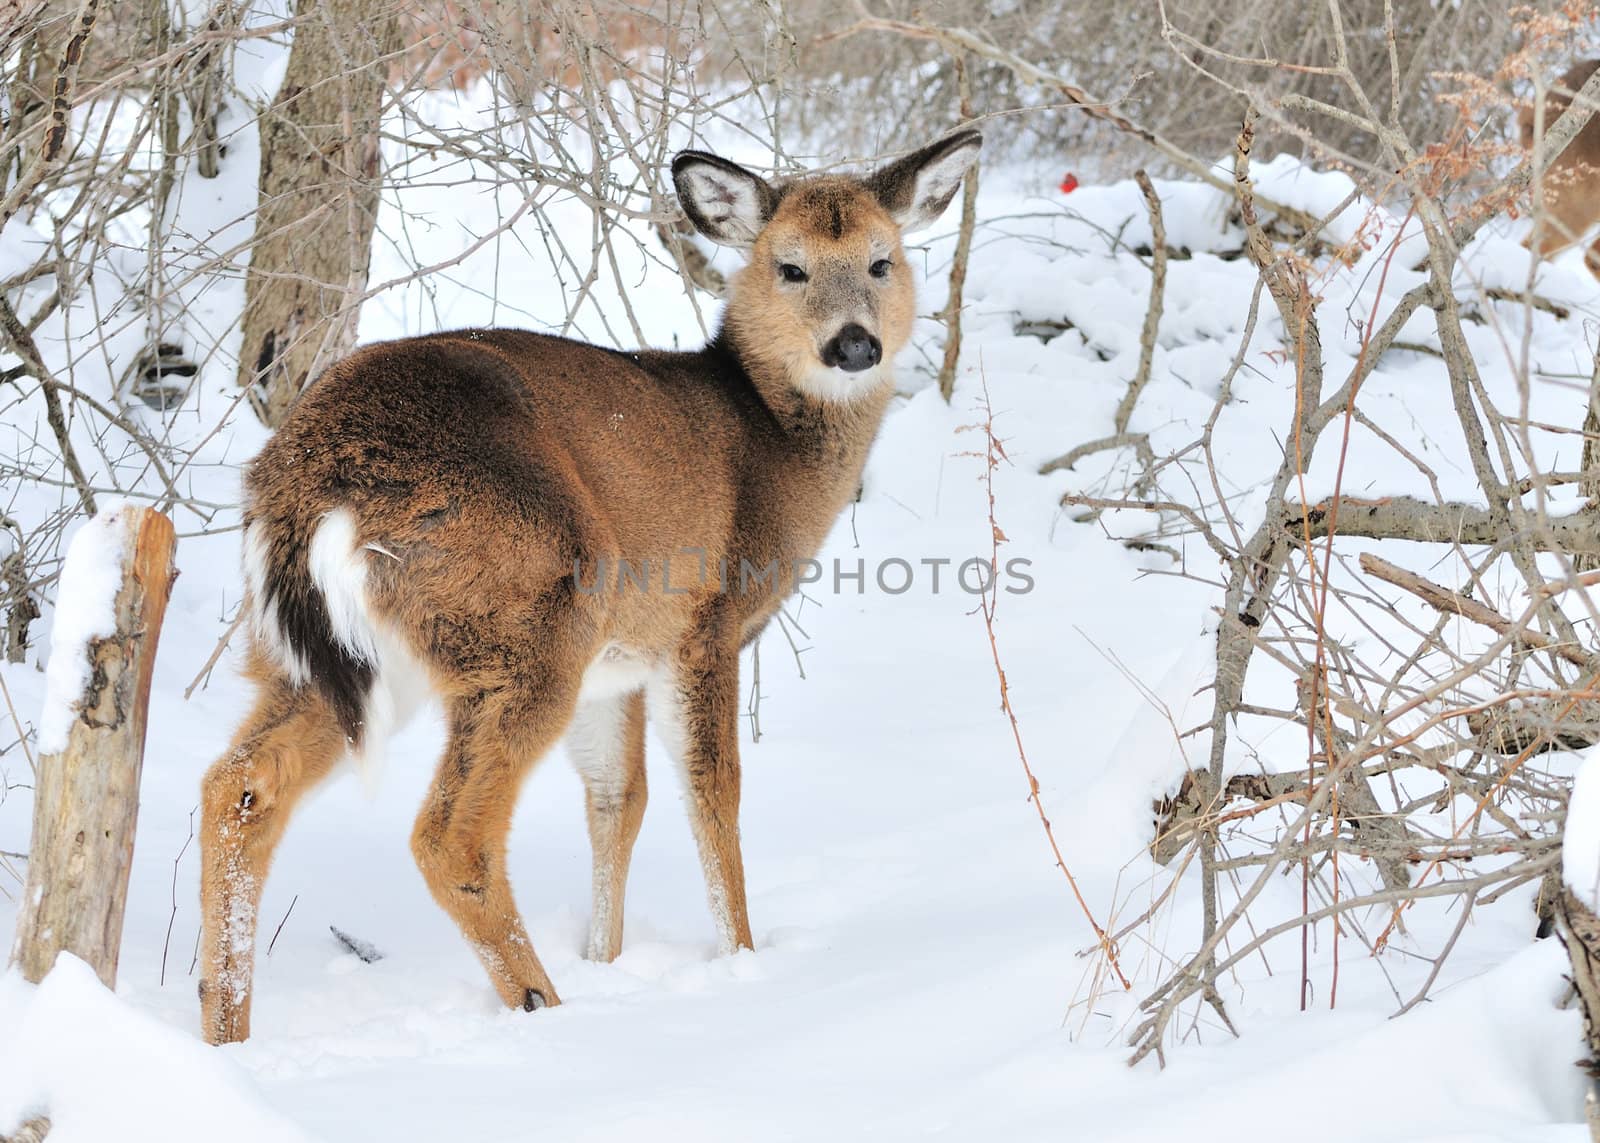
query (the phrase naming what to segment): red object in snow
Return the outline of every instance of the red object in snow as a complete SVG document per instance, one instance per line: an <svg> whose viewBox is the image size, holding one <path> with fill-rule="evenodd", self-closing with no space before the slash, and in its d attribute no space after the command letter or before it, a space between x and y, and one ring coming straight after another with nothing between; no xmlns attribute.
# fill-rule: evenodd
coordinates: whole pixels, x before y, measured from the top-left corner
<svg viewBox="0 0 1600 1143"><path fill-rule="evenodd" d="M1079 182L1074 174L1069 172L1064 176L1059 188L1063 194L1069 194L1078 188Z"/></svg>

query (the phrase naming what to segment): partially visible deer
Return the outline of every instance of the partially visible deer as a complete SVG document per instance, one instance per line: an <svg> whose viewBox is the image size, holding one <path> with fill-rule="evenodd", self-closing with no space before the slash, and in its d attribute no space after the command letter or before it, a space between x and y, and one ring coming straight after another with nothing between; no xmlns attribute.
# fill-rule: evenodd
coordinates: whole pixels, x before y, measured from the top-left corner
<svg viewBox="0 0 1600 1143"><path fill-rule="evenodd" d="M794 587L793 563L813 556L853 492L892 391L891 364L912 329L915 290L900 236L938 218L982 145L977 132L962 131L862 178L828 175L775 184L710 153L682 152L671 168L683 210L706 238L750 253L733 282L720 332L699 352L620 352L527 331L476 329L371 345L334 364L307 392L246 473L245 554L255 708L203 782L201 1018L210 1042L244 1040L249 1027L257 907L272 853L299 799L349 752L369 760L427 693L443 702L449 742L411 839L416 860L435 899L459 925L506 1005L531 1010L559 1002L521 921L506 874L506 837L521 780L562 735L584 783L594 862L589 957L610 961L621 948L625 879L645 804L644 735L646 711L680 767L722 951L752 947L739 836L738 659ZM721 577L719 566L767 568L777 560L780 575ZM643 585L616 573L622 562L649 569Z"/></svg>
<svg viewBox="0 0 1600 1143"><path fill-rule="evenodd" d="M1546 259L1582 241L1600 219L1600 114L1590 120L1546 171L1542 181L1543 221L1523 243L1530 248L1538 237L1537 254ZM1542 118L1534 105L1519 110L1519 123L1523 149L1532 150L1538 130L1548 131L1573 98L1600 65L1600 58L1575 63L1544 96ZM1590 271L1600 277L1600 237L1585 251L1585 261Z"/></svg>

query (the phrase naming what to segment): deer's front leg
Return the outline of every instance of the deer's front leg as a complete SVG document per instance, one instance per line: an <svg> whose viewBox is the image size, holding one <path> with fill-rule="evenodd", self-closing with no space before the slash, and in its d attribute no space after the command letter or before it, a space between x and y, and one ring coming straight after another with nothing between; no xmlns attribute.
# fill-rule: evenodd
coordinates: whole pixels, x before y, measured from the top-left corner
<svg viewBox="0 0 1600 1143"><path fill-rule="evenodd" d="M748 915L738 821L740 798L740 765L738 753L738 647L699 635L679 652L671 671L650 686L648 696L652 720L683 773L689 796L690 820L704 870L711 911L718 929L720 951L725 954L753 945Z"/></svg>

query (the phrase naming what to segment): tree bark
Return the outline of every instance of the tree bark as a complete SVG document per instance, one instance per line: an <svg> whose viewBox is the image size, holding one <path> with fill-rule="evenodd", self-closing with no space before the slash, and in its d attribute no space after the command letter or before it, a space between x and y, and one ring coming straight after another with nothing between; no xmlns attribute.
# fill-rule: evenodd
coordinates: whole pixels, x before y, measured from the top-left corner
<svg viewBox="0 0 1600 1143"><path fill-rule="evenodd" d="M947 329L942 362L937 381L940 393L947 405L952 400L962 341L962 312L965 286L975 226L976 203L979 189L979 163L974 162L964 175L961 221L948 284L948 295L945 307L939 316ZM959 53L954 56L959 81L961 122L968 123L974 120L970 76L965 56Z"/></svg>
<svg viewBox="0 0 1600 1143"><path fill-rule="evenodd" d="M48 1136L51 1126L49 1118L41 1116L29 1119L20 1125L11 1136L0 1136L0 1143L41 1143Z"/></svg>
<svg viewBox="0 0 1600 1143"><path fill-rule="evenodd" d="M1580 1064L1589 1077L1590 1084L1585 1103L1585 1116L1592 1139L1600 1143L1600 1085L1595 1080L1600 1071L1600 920L1565 886L1561 891L1557 906L1560 933L1568 951L1572 970L1570 978L1582 1012L1585 1038L1591 1056Z"/></svg>
<svg viewBox="0 0 1600 1143"><path fill-rule="evenodd" d="M279 424L297 396L318 371L354 347L359 299L365 288L381 183L379 132L387 58L401 47L393 6L387 0L300 0L290 57L282 86L262 121L257 228L248 271L238 378L259 418L270 427Z"/></svg>
<svg viewBox="0 0 1600 1143"><path fill-rule="evenodd" d="M23 663L28 646L30 625L41 614L30 589L24 557L25 551L19 530L14 550L0 559L0 607L4 613L4 622L0 626L0 652L9 663ZM0 518L0 523L16 527L8 518Z"/></svg>
<svg viewBox="0 0 1600 1143"><path fill-rule="evenodd" d="M1401 540L1423 543L1458 543L1466 545L1495 546L1518 538L1485 506L1455 502L1434 503L1403 495L1371 499L1341 496L1337 520L1338 536ZM1568 553L1600 554L1600 514L1581 511L1548 519L1538 534L1527 537L1536 547L1544 548L1547 536ZM1332 518L1332 502L1326 501L1310 506L1286 504L1282 524L1294 537L1325 538Z"/></svg>
<svg viewBox="0 0 1600 1143"><path fill-rule="evenodd" d="M98 16L99 0L81 0L70 23L38 23L45 36L37 36L19 58L19 69L10 94L17 109L11 116L17 127L8 143L4 167L0 169L0 185L5 185L7 168L14 162L17 176L0 199L0 229L28 202L48 175L66 161L75 88ZM65 27L66 35L58 51L48 34ZM12 50L13 28L6 27L3 39L6 52ZM34 113L42 117L42 134L33 138ZM39 21L44 10L34 9L19 19Z"/></svg>
<svg viewBox="0 0 1600 1143"><path fill-rule="evenodd" d="M64 750L39 758L35 788L33 830L27 876L11 959L29 981L39 982L64 950L88 962L108 988L114 988L137 814L149 692L160 629L170 589L175 538L172 521L152 509L124 507L121 513L120 587L115 598L115 631L83 647L89 661L88 683L78 699ZM76 601L62 598L59 606L72 607Z"/></svg>
<svg viewBox="0 0 1600 1143"><path fill-rule="evenodd" d="M1587 501L1584 511L1593 512L1600 511L1600 353L1596 353L1589 391L1589 397L1583 428L1583 443L1580 468L1582 473L1580 489ZM1573 556L1574 567L1581 573L1600 568L1600 555L1592 553L1579 553Z"/></svg>

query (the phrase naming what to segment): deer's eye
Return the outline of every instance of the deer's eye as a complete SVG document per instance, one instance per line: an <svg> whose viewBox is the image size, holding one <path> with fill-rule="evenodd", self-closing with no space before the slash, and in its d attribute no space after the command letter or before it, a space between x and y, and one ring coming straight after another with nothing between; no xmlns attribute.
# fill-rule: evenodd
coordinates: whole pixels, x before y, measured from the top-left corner
<svg viewBox="0 0 1600 1143"><path fill-rule="evenodd" d="M875 278L886 278L889 274L893 264L889 259L880 259L873 262L869 268L869 273Z"/></svg>
<svg viewBox="0 0 1600 1143"><path fill-rule="evenodd" d="M805 270L799 266L791 263L781 263L778 268L780 275L784 281L792 283L801 283L809 279Z"/></svg>

